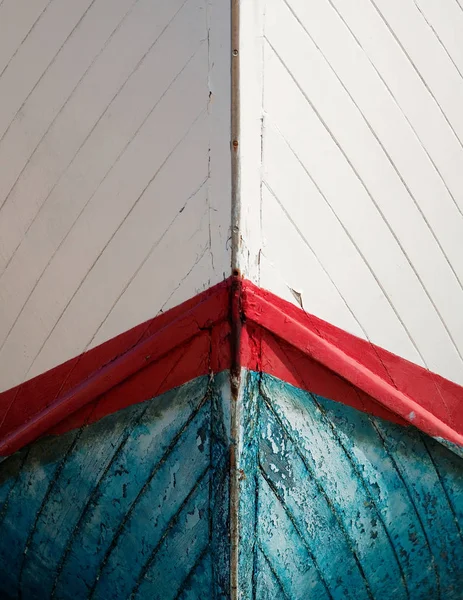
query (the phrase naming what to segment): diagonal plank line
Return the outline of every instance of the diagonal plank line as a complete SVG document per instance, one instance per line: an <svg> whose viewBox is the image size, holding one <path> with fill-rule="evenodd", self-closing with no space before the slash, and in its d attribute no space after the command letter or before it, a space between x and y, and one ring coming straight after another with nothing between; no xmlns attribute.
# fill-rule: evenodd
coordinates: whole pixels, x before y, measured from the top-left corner
<svg viewBox="0 0 463 600"><path fill-rule="evenodd" d="M12 193L28 166L35 153L55 123L68 105L75 92L88 73L94 65L100 56L104 51L113 37L120 28L122 24L131 13L135 5L140 0L134 0L130 8L126 12L106 40L101 48L93 58L91 62L82 75L74 87L57 113L54 117L28 157L24 165L15 181L10 188L3 202L0 206L0 216L3 207L5 206L11 196ZM26 235L35 220L35 216L26 230ZM11 259L10 258L5 267L5 271ZM15 250L19 247L19 243Z"/></svg>
<svg viewBox="0 0 463 600"><path fill-rule="evenodd" d="M270 400L267 395L263 390L261 385L260 394L267 408L277 422L283 435L293 446L297 455L310 475L319 491L325 500L339 527L353 556L361 576L364 581L365 586L368 596L373 600L372 593L359 556L346 529L338 512L330 500L326 491L320 483L316 474L300 450L299 446L296 442L291 434L272 405Z"/></svg>
<svg viewBox="0 0 463 600"><path fill-rule="evenodd" d="M153 243L145 257L123 287L109 309L107 314L102 321L86 346L85 351L90 347L109 317L117 304L125 293L155 250L163 240L170 229L181 216L181 214L191 199L195 197L204 187L207 182L207 178L201 182L201 183L187 199L186 199L180 212L177 212L175 216L167 226L158 239Z"/></svg>
<svg viewBox="0 0 463 600"><path fill-rule="evenodd" d="M191 568L186 576L182 582L179 590L176 595L174 600L179 600L186 586L188 585L195 573L195 572L206 556L209 550L209 546L207 543L205 547L194 564Z"/></svg>
<svg viewBox="0 0 463 600"><path fill-rule="evenodd" d="M463 534L458 517L457 516L455 508L450 498L448 491L436 462L432 453L429 447L429 444L425 434L424 435L420 430L419 434L429 456L434 468L439 481L442 488L454 520L457 529L459 534L460 539L463 541Z"/></svg>
<svg viewBox="0 0 463 600"><path fill-rule="evenodd" d="M134 598L144 578L152 564L162 544L168 535L173 526L176 524L183 510L203 482L210 469L210 464L203 471L182 503L167 525L161 537L143 566L138 577L135 585L131 593L130 598ZM88 600L90 600L93 596L95 588L93 588Z"/></svg>
<svg viewBox="0 0 463 600"><path fill-rule="evenodd" d="M257 547L264 559L278 586L285 600L291 600L289 596L286 592L279 576L278 575L269 558L259 543L257 543Z"/></svg>
<svg viewBox="0 0 463 600"><path fill-rule="evenodd" d="M406 57L421 81L439 109L447 124L461 147L463 148L463 144L461 140L450 121L447 115L428 84L409 54L393 29L380 10L375 0L369 0L391 35L403 53Z"/></svg>
<svg viewBox="0 0 463 600"><path fill-rule="evenodd" d="M422 531L431 557L431 561L436 581L438 597L440 597L440 575L436 565L434 555L426 528L417 509L417 507L410 490L404 478L396 460L386 444L385 438L379 427L378 427L375 419L373 419L371 415L367 414L368 418L380 441L386 453L390 459L413 508Z"/></svg>
<svg viewBox="0 0 463 600"><path fill-rule="evenodd" d="M12 125L30 97L43 79L50 68L53 65L61 51L74 33L78 28L94 4L96 0L91 0L89 5L64 41L47 66L19 108L3 134L0 138L0 144L1 144L11 128Z"/></svg>
<svg viewBox="0 0 463 600"><path fill-rule="evenodd" d="M192 265L187 272L182 278L166 299L157 313L161 313L164 311L165 307L176 292L198 264L206 254L209 249L208 244L206 244L200 253L196 257ZM140 336L142 337L145 332Z"/></svg>
<svg viewBox="0 0 463 600"><path fill-rule="evenodd" d="M211 392L209 388L206 394L197 407L173 439L167 450L151 471L147 479L130 506L126 514L117 528L114 534L110 544L101 562L89 596L91 598L96 588L97 583L103 570L123 531L126 523L130 517L140 499L147 489L152 480L161 467L166 461L174 449L177 443L201 409L210 399Z"/></svg>
<svg viewBox="0 0 463 600"><path fill-rule="evenodd" d="M369 497L371 502L375 507L378 519L381 523L390 545L401 575L402 583L406 592L407 598L411 598L403 568L394 545L392 539L374 499L369 490L364 478L347 450L330 419L327 417L326 412L314 395L310 393L313 402L322 416L323 420L330 428L335 439L341 448L344 454L350 463L367 496Z"/></svg>
<svg viewBox="0 0 463 600"><path fill-rule="evenodd" d="M463 363L463 357L452 335L450 330L420 276L394 230L389 223L380 207L345 151L319 112L313 104L297 80L270 41L266 38L267 42L294 83L297 88L316 115L322 125L331 138L333 142L337 147L368 196L378 213L381 217L394 240L401 251L405 259L420 285L424 293L433 307L447 334L459 358Z"/></svg>
<svg viewBox="0 0 463 600"><path fill-rule="evenodd" d="M292 512L286 504L283 498L269 477L259 461L258 466L258 470L266 482L270 489L290 520L296 532L301 543L305 548L313 563L317 572L318 576L326 591L329 597L333 600L333 597L324 577L317 560L314 555L310 547L307 543L297 524L297 522Z"/></svg>
<svg viewBox="0 0 463 600"><path fill-rule="evenodd" d="M437 31L433 26L426 16L424 11L421 8L416 0L414 0L415 7L429 28L433 33L436 38L455 68L461 78L463 79L463 75L459 67L450 53L450 52L439 35Z"/></svg>
<svg viewBox="0 0 463 600"><path fill-rule="evenodd" d="M49 1L38 16L22 40L17 47L15 51L8 61L3 69L0 74L0 80L3 75L29 36L35 28L43 15L47 10L50 5L54 0L49 0ZM0 6L2 6L4 0L1 1Z"/></svg>
<svg viewBox="0 0 463 600"><path fill-rule="evenodd" d="M24 549L18 577L18 598L21 598L22 594L22 581L28 550L31 544L41 516L63 470L68 460L75 448L86 427L84 423L77 431L74 438L69 446L55 471L48 486L38 511L37 512L32 526L29 532Z"/></svg>
<svg viewBox="0 0 463 600"><path fill-rule="evenodd" d="M29 446L25 451L17 472L14 483L8 491L8 492L0 510L0 526L7 512L11 496L14 492L14 490L19 480L24 466L27 460L30 450ZM11 459L12 455L3 458L5 461ZM2 467L2 468L6 465L3 465Z"/></svg>
<svg viewBox="0 0 463 600"><path fill-rule="evenodd" d="M99 490L106 476L121 454L133 430L142 420L149 407L149 401L147 401L147 405L131 425L124 431L123 436L111 459L88 497L87 501L68 541L64 552L59 562L52 588L51 598L55 597L56 590L58 582L71 550L74 541L84 523L85 518L92 504L98 496ZM205 395L198 403L184 423L173 437L169 445L164 453L156 464L152 469L145 483L130 506L128 511L123 520L116 530L108 550L101 564L106 563L110 553L122 531L124 525L142 494L163 464L165 463L174 449L178 441L205 404L207 404L209 391L207 391ZM100 572L103 567L101 567L94 585L95 586ZM171 368L174 369L178 363Z"/></svg>

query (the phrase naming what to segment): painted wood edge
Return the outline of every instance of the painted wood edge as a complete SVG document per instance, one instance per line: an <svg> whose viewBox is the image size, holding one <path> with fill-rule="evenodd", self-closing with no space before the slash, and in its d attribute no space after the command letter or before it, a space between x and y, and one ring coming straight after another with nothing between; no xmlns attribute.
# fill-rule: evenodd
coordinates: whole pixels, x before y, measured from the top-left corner
<svg viewBox="0 0 463 600"><path fill-rule="evenodd" d="M243 361L249 368L275 377L295 387L349 406L358 410L395 423L407 427L409 423L345 379L308 355L300 351L278 337L254 323L248 322L244 329L244 335L249 337L249 347L258 351L259 356L251 362Z"/></svg>
<svg viewBox="0 0 463 600"><path fill-rule="evenodd" d="M3 431L0 447L0 455L8 455L48 432L57 433L82 425L79 411L88 404L95 402L124 382L130 383L132 376L160 360L175 349L190 346L195 338L210 332L210 343L201 351L206 355L187 372L190 377L230 369L233 404L237 404L241 386L240 377L241 369L262 370L282 379L279 367L262 361L262 339L246 323L251 323L310 359L328 369L331 373L366 394L384 410L380 416L404 424L409 423L435 438L445 440L457 446L463 446L463 388L424 369L318 319L267 291L238 276L234 276L136 328L139 341L134 344L129 331L82 355L91 364L94 359L96 367L51 401L46 396L48 382L63 365L0 394L0 417L3 403L4 415L0 427ZM27 411L18 424L10 419L9 411L24 390L22 402L27 401ZM97 418L118 410L117 402L113 407L106 397L105 409ZM113 354L104 364L98 363L107 344ZM424 394L432 397L435 410L423 405ZM164 391L185 382L173 377ZM75 414L71 427L55 428ZM412 382L408 389L403 387L404 373ZM148 400L149 396L136 399L132 403ZM359 401L358 409L369 412ZM301 380L300 387L310 391ZM158 385L153 383L153 396ZM147 335L138 335L141 330Z"/></svg>
<svg viewBox="0 0 463 600"><path fill-rule="evenodd" d="M308 314L278 297L246 281L243 285L243 294L242 307L246 320L254 323L334 372L373 398L390 411L396 414L412 425L436 438L442 438L463 447L463 432L460 427L456 428L452 421L459 423L462 419L463 407L463 388L403 359L343 331L339 330L339 345L333 344L333 333L337 329L326 323L331 339L326 339L324 335L324 322ZM447 410L446 401L442 390L436 391L435 386L436 379L450 387L458 402L457 408L444 419L422 405L417 397L400 389L394 379L394 372L386 369L381 362L381 354L394 357L398 369L413 373L413 379L426 377L428 384L428 393L434 398L437 408ZM358 353L368 349L377 355L377 369L374 370L359 358ZM347 350L345 342L346 338L351 340L351 347ZM352 354L348 351L357 348Z"/></svg>
<svg viewBox="0 0 463 600"><path fill-rule="evenodd" d="M54 401L47 405L37 405L38 396L29 398L29 403L36 411L20 426L8 431L8 410L3 420L3 429L7 431L0 443L0 455L9 455L34 440L66 418L147 366L159 360L174 349L189 343L206 330L211 330L216 325L228 319L228 304L230 280L226 280L194 298L195 302L188 301L148 322L147 326L153 332L145 339L123 351L119 348L119 353L103 366L95 365L96 369L90 376L79 383L68 392L58 396ZM0 404L12 396L14 401L23 386L21 385L0 395ZM36 389L39 393L42 375L50 376L50 371L35 378ZM156 320L162 321L162 327L156 328ZM174 316L170 321L168 312Z"/></svg>

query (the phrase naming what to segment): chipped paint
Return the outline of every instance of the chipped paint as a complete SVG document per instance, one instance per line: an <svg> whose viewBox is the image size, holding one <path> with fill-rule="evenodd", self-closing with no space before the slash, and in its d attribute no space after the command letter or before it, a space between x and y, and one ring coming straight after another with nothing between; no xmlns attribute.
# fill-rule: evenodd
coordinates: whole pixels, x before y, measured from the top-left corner
<svg viewBox="0 0 463 600"><path fill-rule="evenodd" d="M225 373L213 378L201 377L160 397L115 413L88 427L36 443L2 463L0 475L0 558L9 571L3 570L0 587L2 597L67 598L149 597L163 599L180 597L183 589L213 589L215 598L227 598L228 574L228 439L223 415L228 415L228 395L221 395L229 375Z"/></svg>
<svg viewBox="0 0 463 600"><path fill-rule="evenodd" d="M64 375L37 380L4 396L2 452L21 450L0 462L0 591L5 598L134 598L329 599L460 600L462 579L463 472L461 448L437 436L461 441L460 390L432 374L462 383L463 222L461 209L463 140L461 61L454 31L463 33L460 2L441 10L427 0L229 0L65 0L24 4L0 1L0 135L0 162L10 165L0 176L0 313L0 390L22 383L67 359L78 358ZM130 328L229 276L232 271L230 302L220 318L221 331L212 330L210 305L205 320L173 319L184 337L166 350L173 329L141 341L149 325L131 339ZM260 304L243 304L244 277L280 294L301 308L309 325L259 296ZM304 391L261 371L263 332L284 358L269 357L270 368L296 380ZM129 342L79 371L92 354L77 356L126 330ZM180 382L172 374L180 373L181 386L143 403L153 381ZM89 411L67 422L70 413L102 407L107 406L88 427ZM311 392L336 378L332 400ZM33 441L65 419L64 435ZM232 346L224 366L214 345ZM172 364L147 371L176 350ZM414 362L414 366L383 351L382 347ZM103 395L116 389L116 407ZM404 425L404 418L436 439ZM337 333L317 316L343 328Z"/></svg>
<svg viewBox="0 0 463 600"><path fill-rule="evenodd" d="M276 598L329 598L402 599L460 598L463 572L459 556L463 550L463 465L457 457L432 439L412 428L404 428L293 387L269 375L253 373L246 375L246 391L241 428L242 441L239 465L247 476L240 486L240 598L267 598L266 587L276 589Z"/></svg>
<svg viewBox="0 0 463 600"><path fill-rule="evenodd" d="M272 376L242 369L237 399L230 392L230 372L201 377L152 400L126 408L87 427L37 442L4 460L0 466L0 559L7 568L0 582L0 590L5 597L101 598L118 597L173 599L202 597L264 600L273 589L277 598L390 599L429 600L440 597L452 600L460 599L463 510L463 462L454 452L411 427L406 428L299 389ZM228 435L233 404L240 402L235 438ZM230 448L234 448L236 463L230 462Z"/></svg>

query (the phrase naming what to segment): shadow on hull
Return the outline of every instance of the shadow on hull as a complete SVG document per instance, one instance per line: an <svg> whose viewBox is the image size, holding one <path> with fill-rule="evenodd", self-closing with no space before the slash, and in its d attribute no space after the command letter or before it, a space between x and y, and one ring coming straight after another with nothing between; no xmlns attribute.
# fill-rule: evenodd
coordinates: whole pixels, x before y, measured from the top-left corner
<svg viewBox="0 0 463 600"><path fill-rule="evenodd" d="M412 428L404 428L296 388L269 375L244 370L238 463L238 516L239 520L237 578L240 599L386 599L461 600L463 575L463 461L443 445ZM228 371L213 377L201 377L152 400L126 408L87 427L36 442L0 463L0 594L2 598L73 598L151 598L160 599L230 598L229 480L230 410Z"/></svg>

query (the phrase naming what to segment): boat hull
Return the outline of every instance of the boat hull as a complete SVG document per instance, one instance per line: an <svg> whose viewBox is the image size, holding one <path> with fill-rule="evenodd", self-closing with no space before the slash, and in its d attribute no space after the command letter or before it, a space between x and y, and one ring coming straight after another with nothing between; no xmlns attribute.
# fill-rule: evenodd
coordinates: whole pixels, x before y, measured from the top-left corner
<svg viewBox="0 0 463 600"><path fill-rule="evenodd" d="M302 390L266 373L243 370L236 471L229 462L230 439L230 409L229 372L200 377L146 402L136 404L76 430L39 440L0 463L0 557L3 570L0 587L4 598L225 598L233 597L229 573L235 570L239 598L461 598L463 501L463 462L455 453L414 428L397 425ZM235 481L237 527L236 537L230 535L230 480Z"/></svg>

